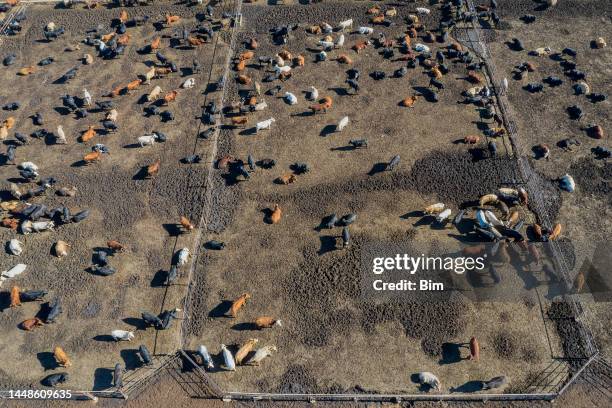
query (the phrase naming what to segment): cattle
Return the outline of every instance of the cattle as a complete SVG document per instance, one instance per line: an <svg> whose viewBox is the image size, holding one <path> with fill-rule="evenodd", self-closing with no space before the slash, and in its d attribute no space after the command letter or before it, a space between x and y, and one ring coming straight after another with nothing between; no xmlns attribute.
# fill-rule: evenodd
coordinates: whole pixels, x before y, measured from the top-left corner
<svg viewBox="0 0 612 408"><path fill-rule="evenodd" d="M368 40L359 40L357 43L352 46L352 49L357 53L358 53L363 50L369 45L370 45L370 41Z"/></svg>
<svg viewBox="0 0 612 408"><path fill-rule="evenodd" d="M14 307L21 306L20 289L19 287L15 286L13 286L10 293L10 306L8 306L12 308Z"/></svg>
<svg viewBox="0 0 612 408"><path fill-rule="evenodd" d="M162 88L159 86L155 86L153 90L148 94L146 98L148 102L150 102L154 101L158 98L162 91Z"/></svg>
<svg viewBox="0 0 612 408"><path fill-rule="evenodd" d="M248 117L244 116L239 116L235 117L232 117L231 119L232 125L236 127L239 126L245 126L248 122Z"/></svg>
<svg viewBox="0 0 612 408"><path fill-rule="evenodd" d="M273 345L271 346L266 346L257 350L256 351L254 355L248 360L244 363L247 365L253 365L257 366L260 365L261 361L265 358L271 355L272 353L277 351L277 347Z"/></svg>
<svg viewBox="0 0 612 408"><path fill-rule="evenodd" d="M178 94L179 93L175 90L170 92L169 92L163 96L163 100L165 105L168 105L170 102L175 101Z"/></svg>
<svg viewBox="0 0 612 408"><path fill-rule="evenodd" d="M224 368L229 371L235 371L236 367L236 365L233 357L231 353L224 344L221 344L221 348L224 361Z"/></svg>
<svg viewBox="0 0 612 408"><path fill-rule="evenodd" d="M284 99L289 105L294 105L298 103L297 97L292 93L290 92L285 92Z"/></svg>
<svg viewBox="0 0 612 408"><path fill-rule="evenodd" d="M342 118L336 126L336 132L342 132L349 122L349 118L350 117L346 116Z"/></svg>
<svg viewBox="0 0 612 408"><path fill-rule="evenodd" d="M446 204L442 203L436 203L426 207L423 211L424 214L428 215L435 214L439 213L444 210Z"/></svg>
<svg viewBox="0 0 612 408"><path fill-rule="evenodd" d="M96 132L93 125L90 125L86 131L81 135L81 142L85 143L92 139L96 134Z"/></svg>
<svg viewBox="0 0 612 408"><path fill-rule="evenodd" d="M235 360L237 364L242 364L243 361L247 356L253 349L258 342L259 340L255 338L251 338L246 341L239 349L236 353L235 356Z"/></svg>
<svg viewBox="0 0 612 408"><path fill-rule="evenodd" d="M260 130L271 129L271 125L275 122L275 119L273 118L269 118L269 119L259 122L256 125L256 126L255 130L257 134Z"/></svg>
<svg viewBox="0 0 612 408"><path fill-rule="evenodd" d="M146 176L150 178L151 177L155 176L159 172L160 164L161 166L161 161L162 160L158 159L146 167Z"/></svg>
<svg viewBox="0 0 612 408"><path fill-rule="evenodd" d="M275 204L269 218L271 223L273 224L277 224L280 222L282 215L282 211L278 205L279 204Z"/></svg>
<svg viewBox="0 0 612 408"><path fill-rule="evenodd" d="M243 293L239 298L232 302L232 303L228 312L228 316L234 318L236 317L238 311L246 304L247 300L251 298L251 295L248 293Z"/></svg>
<svg viewBox="0 0 612 408"><path fill-rule="evenodd" d="M19 256L23 251L23 246L21 242L16 239L11 239L8 244L8 250L12 255Z"/></svg>
<svg viewBox="0 0 612 408"><path fill-rule="evenodd" d="M395 155L386 165L385 170L390 171L394 170L399 164L400 160L400 156L399 155Z"/></svg>
<svg viewBox="0 0 612 408"><path fill-rule="evenodd" d="M65 352L60 346L56 346L54 349L53 354L58 366L63 367L69 367L73 365Z"/></svg>
<svg viewBox="0 0 612 408"><path fill-rule="evenodd" d="M185 89L190 89L194 87L195 85L195 78L190 78L188 79L182 83L181 87Z"/></svg>
<svg viewBox="0 0 612 408"><path fill-rule="evenodd" d="M429 372L421 372L416 375L420 384L429 386L430 388L434 389L439 390L441 386L439 379L433 374Z"/></svg>
<svg viewBox="0 0 612 408"><path fill-rule="evenodd" d="M63 311L60 298L56 298L51 302L50 303L50 309L48 314L47 315L45 323L51 323L55 322L55 321Z"/></svg>
<svg viewBox="0 0 612 408"><path fill-rule="evenodd" d="M122 330L116 329L118 330L113 330L111 333L111 337L116 341L130 341L134 339L135 337L133 332L129 331Z"/></svg>
<svg viewBox="0 0 612 408"><path fill-rule="evenodd" d="M36 317L34 318L24 320L26 321L21 322L20 326L23 330L27 331L31 331L35 329L35 328L43 325L44 324L42 320Z"/></svg>
<svg viewBox="0 0 612 408"><path fill-rule="evenodd" d="M478 341L474 336L470 340L469 344L470 354L469 359L472 360L479 361L480 351L480 347Z"/></svg>
<svg viewBox="0 0 612 408"><path fill-rule="evenodd" d="M166 14L165 19L165 21L167 25L171 25L180 21L180 16L174 15Z"/></svg>
<svg viewBox="0 0 612 408"><path fill-rule="evenodd" d="M141 136L137 139L140 146L141 147L147 146L151 146L155 143L156 139L155 135L143 135L145 136Z"/></svg>
<svg viewBox="0 0 612 408"><path fill-rule="evenodd" d="M129 82L126 86L126 88L129 92L138 88L142 82L142 80L141 79L137 79L136 80Z"/></svg>
<svg viewBox="0 0 612 408"><path fill-rule="evenodd" d="M258 317L255 321L255 326L260 330L267 328L271 328L275 326L282 326L282 324L281 320L266 316L261 316L263 317Z"/></svg>
<svg viewBox="0 0 612 408"><path fill-rule="evenodd" d="M64 241L58 240L54 245L54 253L56 257L60 258L68 255L68 251L71 246L71 245Z"/></svg>
<svg viewBox="0 0 612 408"><path fill-rule="evenodd" d="M17 75L22 76L27 76L32 74L36 72L36 67L34 66L30 66L22 68L17 72Z"/></svg>
<svg viewBox="0 0 612 408"><path fill-rule="evenodd" d="M249 85L252 83L252 79L249 77L245 75L238 75L236 78L238 83L242 84L243 85Z"/></svg>
<svg viewBox="0 0 612 408"><path fill-rule="evenodd" d="M560 223L557 223L553 228L551 231L549 237L548 235L548 240L555 240L560 236L562 229L562 227Z"/></svg>
<svg viewBox="0 0 612 408"><path fill-rule="evenodd" d="M342 236L343 246L344 248L348 247L350 244L350 233L348 227L343 227L341 238Z"/></svg>
<svg viewBox="0 0 612 408"><path fill-rule="evenodd" d="M499 376L491 379L492 380L482 382L482 389L484 390L488 390L498 388L506 384L508 379L504 376ZM551 1L553 0L549 0L549 2ZM555 2L556 4L556 0L554 0Z"/></svg>
<svg viewBox="0 0 612 408"><path fill-rule="evenodd" d="M297 181L297 178L295 174L288 174L278 177L275 181L276 183L286 185L291 184Z"/></svg>
<svg viewBox="0 0 612 408"><path fill-rule="evenodd" d="M48 376L44 378L41 382L44 386L54 387L59 384L66 382L69 380L69 374L67 373L56 373Z"/></svg>
<svg viewBox="0 0 612 408"><path fill-rule="evenodd" d="M405 98L400 102L401 106L406 107L413 107L418 98L416 97L418 96L414 95L413 96Z"/></svg>
<svg viewBox="0 0 612 408"><path fill-rule="evenodd" d="M475 144L479 143L480 139L480 136L476 135L472 135L468 136L465 136L463 140L464 143L467 144Z"/></svg>
<svg viewBox="0 0 612 408"><path fill-rule="evenodd" d="M175 256L176 261L176 265L180 267L181 266L185 265L188 261L190 254L190 253L189 249L185 247L181 249L177 252Z"/></svg>
<svg viewBox="0 0 612 408"><path fill-rule="evenodd" d="M349 142L349 143L352 147L356 149L361 148L367 148L368 146L368 140L366 139L351 139Z"/></svg>
<svg viewBox="0 0 612 408"><path fill-rule="evenodd" d="M197 354L199 355L202 360L203 363L207 369L214 369L214 364L211 356L207 349L204 345L200 345L197 350Z"/></svg>

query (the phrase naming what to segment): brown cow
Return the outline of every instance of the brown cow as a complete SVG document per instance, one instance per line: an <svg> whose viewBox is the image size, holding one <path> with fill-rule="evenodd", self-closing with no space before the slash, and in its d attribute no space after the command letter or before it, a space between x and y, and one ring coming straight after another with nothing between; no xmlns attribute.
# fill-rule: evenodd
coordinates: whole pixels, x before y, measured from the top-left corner
<svg viewBox="0 0 612 408"><path fill-rule="evenodd" d="M123 23L127 22L128 18L128 14L126 10L122 10L120 13L119 20Z"/></svg>
<svg viewBox="0 0 612 408"><path fill-rule="evenodd" d="M21 306L20 295L20 291L19 287L15 286L11 289L10 298L10 308L14 307Z"/></svg>
<svg viewBox="0 0 612 408"><path fill-rule="evenodd" d="M90 164L100 160L101 156L101 152L97 151L95 151L85 155L83 158L83 160L86 164Z"/></svg>
<svg viewBox="0 0 612 408"><path fill-rule="evenodd" d="M159 78L160 77L170 74L172 72L171 68L167 67L155 67L155 76Z"/></svg>
<svg viewBox="0 0 612 408"><path fill-rule="evenodd" d="M142 80L141 79L137 79L128 83L126 87L129 92L138 88L142 82Z"/></svg>
<svg viewBox="0 0 612 408"><path fill-rule="evenodd" d="M180 16L174 15L166 14L166 24L169 25L173 24L179 21L180 21Z"/></svg>
<svg viewBox="0 0 612 408"><path fill-rule="evenodd" d="M248 47L252 50L254 50L258 48L258 43L256 38L251 38L248 44Z"/></svg>
<svg viewBox="0 0 612 408"><path fill-rule="evenodd" d="M167 105L171 102L176 100L177 94L179 93L175 90L164 95L163 100L164 100L164 104Z"/></svg>
<svg viewBox="0 0 612 408"><path fill-rule="evenodd" d="M238 72L244 71L246 68L246 60L241 60L236 63L235 70Z"/></svg>
<svg viewBox="0 0 612 408"><path fill-rule="evenodd" d="M236 117L232 117L231 119L232 125L236 127L240 125L244 126L243 127L247 125L248 119L246 116L238 116Z"/></svg>
<svg viewBox="0 0 612 408"><path fill-rule="evenodd" d="M21 325L22 329L26 331L30 331L34 329L39 326L42 326L43 324L42 320L36 317L34 318L28 319L22 322Z"/></svg>
<svg viewBox="0 0 612 408"><path fill-rule="evenodd" d="M344 54L338 56L337 60L339 63L346 64L351 64L353 63L352 59L348 56Z"/></svg>
<svg viewBox="0 0 612 408"><path fill-rule="evenodd" d="M255 326L260 330L266 328L270 328L274 326L282 326L281 321L281 320L266 316L261 316L263 317L258 317L255 321Z"/></svg>
<svg viewBox="0 0 612 408"><path fill-rule="evenodd" d="M101 37L102 42L107 43L117 34L113 32L102 36Z"/></svg>
<svg viewBox="0 0 612 408"><path fill-rule="evenodd" d="M278 205L279 204L275 204L272 212L270 215L270 220L272 224L277 224L280 222L282 215L282 211Z"/></svg>
<svg viewBox="0 0 612 408"><path fill-rule="evenodd" d="M237 78L238 83L245 85L250 85L252 81L251 78L245 75L238 75Z"/></svg>
<svg viewBox="0 0 612 408"><path fill-rule="evenodd" d="M357 53L364 49L369 45L369 41L367 40L363 40L359 41L351 47Z"/></svg>
<svg viewBox="0 0 612 408"><path fill-rule="evenodd" d="M90 125L86 131L81 135L81 140L83 143L87 142L93 138L96 134L96 132L93 125Z"/></svg>
<svg viewBox="0 0 612 408"><path fill-rule="evenodd" d="M258 339L254 338L251 338L246 341L239 349L236 353L235 355L235 359L237 364L242 364L243 361L247 356L253 349L258 342Z"/></svg>
<svg viewBox="0 0 612 408"><path fill-rule="evenodd" d="M482 78L474 71L469 71L466 78L468 82L475 84L479 84L482 83Z"/></svg>
<svg viewBox="0 0 612 408"><path fill-rule="evenodd" d="M13 229L11 230L16 230L19 224L19 220L15 218L4 218L0 223L3 227Z"/></svg>
<svg viewBox="0 0 612 408"><path fill-rule="evenodd" d="M64 350L60 347L56 346L53 353L55 359L57 363L60 367L70 367L72 364Z"/></svg>
<svg viewBox="0 0 612 408"><path fill-rule="evenodd" d="M200 38L196 37L188 36L187 40L189 44L193 47L201 46L202 45L206 44L206 41Z"/></svg>
<svg viewBox="0 0 612 408"><path fill-rule="evenodd" d="M161 41L161 37L156 37L152 42L150 46L151 50L156 50L160 48Z"/></svg>
<svg viewBox="0 0 612 408"><path fill-rule="evenodd" d="M125 46L129 44L130 39L130 35L131 34L127 33L126 34L119 37L117 41L117 44L120 45Z"/></svg>
<svg viewBox="0 0 612 408"><path fill-rule="evenodd" d="M326 112L327 110L327 106L323 104L315 104L310 106L309 105L309 109L313 112L311 113L315 114L318 112Z"/></svg>
<svg viewBox="0 0 612 408"><path fill-rule="evenodd" d="M305 65L305 60L303 56L301 55L299 55L295 57L293 61L294 65L295 66L299 66L301 67Z"/></svg>
<svg viewBox="0 0 612 408"><path fill-rule="evenodd" d="M248 293L244 293L237 299L233 302L229 310L229 317L235 318L236 316L238 311L246 304L247 300L251 298L251 295Z"/></svg>
<svg viewBox="0 0 612 408"><path fill-rule="evenodd" d="M375 16L369 21L374 24L383 24L385 20L385 18L384 14L380 14Z"/></svg>
<svg viewBox="0 0 612 408"><path fill-rule="evenodd" d="M479 143L480 139L481 138L477 135L472 135L464 137L463 142L466 144L475 144Z"/></svg>
<svg viewBox="0 0 612 408"><path fill-rule="evenodd" d="M162 160L158 159L156 161L146 167L146 171L147 177L151 177L156 175L159 171L161 161Z"/></svg>
<svg viewBox="0 0 612 408"><path fill-rule="evenodd" d="M242 53L238 56L239 61L246 61L251 60L254 56L254 52L252 51L246 51Z"/></svg>
<svg viewBox="0 0 612 408"><path fill-rule="evenodd" d="M109 96L113 98L119 96L124 88L122 87L124 86L118 86L112 90L109 94Z"/></svg>
<svg viewBox="0 0 612 408"><path fill-rule="evenodd" d="M292 58L292 54L287 50L283 50L277 54L285 60L291 60Z"/></svg>
<svg viewBox="0 0 612 408"><path fill-rule="evenodd" d="M557 223L553 228L549 237L549 240L556 240L560 235L562 231L562 227L560 223Z"/></svg>
<svg viewBox="0 0 612 408"><path fill-rule="evenodd" d="M195 228L193 224L191 223L189 219L184 216L181 216L180 219L180 224L186 232L187 231L191 231Z"/></svg>
<svg viewBox="0 0 612 408"><path fill-rule="evenodd" d="M417 97L418 96L414 95L413 96L406 98L401 101L401 106L408 107L413 107L416 101L417 101Z"/></svg>
<svg viewBox="0 0 612 408"><path fill-rule="evenodd" d="M472 360L479 361L480 349L479 344L476 338L472 337L469 344L470 350L470 355L469 359Z"/></svg>
<svg viewBox="0 0 612 408"><path fill-rule="evenodd" d="M297 176L294 174L288 174L278 177L275 181L276 183L286 185L291 184L297 181Z"/></svg>
<svg viewBox="0 0 612 408"><path fill-rule="evenodd" d="M217 161L217 168L219 169L223 169L227 168L229 164L235 160L235 158L231 156L227 155L226 155Z"/></svg>
<svg viewBox="0 0 612 408"><path fill-rule="evenodd" d="M116 240L110 240L108 241L107 242L107 247L113 251L118 252L123 252L125 248L123 244Z"/></svg>
<svg viewBox="0 0 612 408"><path fill-rule="evenodd" d="M17 72L17 75L22 76L27 76L32 74L36 72L36 67L34 66L30 66L22 68Z"/></svg>

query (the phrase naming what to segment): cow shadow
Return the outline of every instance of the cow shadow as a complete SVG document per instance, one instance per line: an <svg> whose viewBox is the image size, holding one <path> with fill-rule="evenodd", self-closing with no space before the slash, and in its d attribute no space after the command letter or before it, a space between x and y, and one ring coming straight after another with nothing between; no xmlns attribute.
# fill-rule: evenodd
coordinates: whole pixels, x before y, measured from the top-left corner
<svg viewBox="0 0 612 408"><path fill-rule="evenodd" d="M165 283L167 279L168 273L168 271L160 269L155 274L151 281L150 286L153 287L161 287L165 286Z"/></svg>
<svg viewBox="0 0 612 408"><path fill-rule="evenodd" d="M321 130L320 135L321 137L325 137L331 134L335 133L336 127L336 125L327 125Z"/></svg>
<svg viewBox="0 0 612 408"><path fill-rule="evenodd" d="M345 145L347 146L342 146L338 147L330 148L330 151L338 151L342 152L347 151L353 151L358 149L354 146L350 145Z"/></svg>
<svg viewBox="0 0 612 408"><path fill-rule="evenodd" d="M422 215L420 219L413 224L413 227L427 226L428 225L433 226L435 219L435 217L431 215Z"/></svg>
<svg viewBox="0 0 612 408"><path fill-rule="evenodd" d="M72 111L65 107L56 107L52 108L60 115L63 116L69 115Z"/></svg>
<svg viewBox="0 0 612 408"><path fill-rule="evenodd" d="M232 326L231 328L232 330L241 331L249 331L258 330L258 329L255 323L251 322L242 322L244 323L239 323Z"/></svg>
<svg viewBox="0 0 612 408"><path fill-rule="evenodd" d="M34 317L38 318L44 322L46 322L47 319L51 310L51 306L50 302L46 302L42 304L39 310Z"/></svg>
<svg viewBox="0 0 612 408"><path fill-rule="evenodd" d="M323 255L326 253L336 250L336 237L334 236L321 236L320 239L320 248L318 252L319 256Z"/></svg>
<svg viewBox="0 0 612 408"><path fill-rule="evenodd" d="M107 368L97 368L94 372L94 380L92 388L93 391L99 391L107 389L113 386L113 376L114 370Z"/></svg>
<svg viewBox="0 0 612 408"><path fill-rule="evenodd" d="M378 162L380 163L375 163L372 168L367 174L370 176L377 175L375 174L381 173L385 171L387 167L387 163L385 162Z"/></svg>
<svg viewBox="0 0 612 408"><path fill-rule="evenodd" d="M52 370L59 367L59 366L52 352L40 352L38 353L37 354L37 358L42 367L43 367L44 371L51 370Z"/></svg>
<svg viewBox="0 0 612 408"><path fill-rule="evenodd" d="M147 326L144 321L140 318L131 317L127 317L127 318L122 319L123 322L133 327L137 330L146 330Z"/></svg>
<svg viewBox="0 0 612 408"><path fill-rule="evenodd" d="M223 300L209 312L208 316L214 318L226 317L227 313L228 313L233 302L228 300Z"/></svg>
<svg viewBox="0 0 612 408"><path fill-rule="evenodd" d="M271 216L273 212L273 210L269 208L265 208L260 211L263 213L263 219L264 223L269 224L271 225L272 223Z"/></svg>
<svg viewBox="0 0 612 408"><path fill-rule="evenodd" d="M446 342L442 344L442 354L441 359L437 362L441 365L451 364L460 362L462 360L460 348L461 350L462 345L458 343Z"/></svg>
<svg viewBox="0 0 612 408"><path fill-rule="evenodd" d="M484 390L483 389L483 382L481 381L475 380L471 380L457 387L451 387L450 389L450 393L472 393L476 392Z"/></svg>
<svg viewBox="0 0 612 408"><path fill-rule="evenodd" d="M251 127L243 130L238 133L240 135L244 136L248 136L257 134L256 128L255 127Z"/></svg>
<svg viewBox="0 0 612 408"><path fill-rule="evenodd" d="M79 160L77 161L72 163L71 166L72 167L83 167L87 166L87 162L84 160Z"/></svg>
<svg viewBox="0 0 612 408"><path fill-rule="evenodd" d="M348 96L349 94L346 88L340 87L332 87L327 89L330 91L331 91L335 92L338 96Z"/></svg>
<svg viewBox="0 0 612 408"><path fill-rule="evenodd" d="M418 210L414 210L414 211L409 212L400 216L401 219L405 219L406 220L410 218L422 217L423 215L423 211Z"/></svg>
<svg viewBox="0 0 612 408"><path fill-rule="evenodd" d="M132 370L137 368L141 366L141 361L137 349L124 349L120 351L120 355L124 362L125 368L127 370Z"/></svg>
<svg viewBox="0 0 612 408"><path fill-rule="evenodd" d="M132 180L139 181L143 181L149 178L147 168L149 166L142 166L138 171L132 178Z"/></svg>
<svg viewBox="0 0 612 408"><path fill-rule="evenodd" d="M430 89L425 87L419 86L414 86L413 88L417 93L417 95L419 95L423 97L426 101L431 102L436 102L435 98L434 97L434 92Z"/></svg>
<svg viewBox="0 0 612 408"><path fill-rule="evenodd" d="M103 342L115 342L114 338L110 335L97 335L92 338L92 339L96 341Z"/></svg>
<svg viewBox="0 0 612 408"><path fill-rule="evenodd" d="M165 223L164 222L163 227L170 236L175 237L181 235L181 230L178 224L174 223Z"/></svg>
<svg viewBox="0 0 612 408"><path fill-rule="evenodd" d="M8 292L0 292L0 312L2 312L10 307L10 293Z"/></svg>

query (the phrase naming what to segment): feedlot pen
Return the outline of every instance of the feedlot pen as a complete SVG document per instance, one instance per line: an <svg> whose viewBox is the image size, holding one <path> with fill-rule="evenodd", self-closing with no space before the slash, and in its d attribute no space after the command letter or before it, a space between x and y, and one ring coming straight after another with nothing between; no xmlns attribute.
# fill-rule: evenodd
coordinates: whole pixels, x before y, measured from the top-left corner
<svg viewBox="0 0 612 408"><path fill-rule="evenodd" d="M235 54L244 51L244 41L255 35L260 43L256 55L270 55L282 49L272 45L268 29L279 24L300 23L300 28L292 33L286 49L306 56L306 67L294 69L294 77L281 85L299 98L297 106L288 106L280 97L263 96L270 108L252 115L245 130L224 126L205 146L204 157L218 158L228 154L246 161L246 156L276 159L273 170L257 169L247 181L237 181L232 174L218 170L209 173L202 169L197 183L190 183L186 191L200 190L194 198L203 206L187 210L191 220L200 220L201 231L179 247L176 238L167 238L165 256L184 245L194 249L194 263L183 283L189 287L181 333L171 332L161 355L179 347L192 350L205 343L220 364L218 345L222 343L232 347L256 336L261 346L275 343L279 350L257 367L238 367L236 372L215 371L201 374L223 390L238 392L215 395L233 398L326 399L323 394L345 399L391 400L414 395L419 388L409 380L411 372L432 371L443 381L443 394L452 387L467 399L485 397L471 392L470 380L506 375L512 380L504 391L508 398L527 398L519 392L527 392L534 398L553 398L577 366L549 361L551 356L571 356L554 329L547 333L542 311L531 298L517 304L456 302L431 305L365 302L358 295L359 247L370 240L423 243L427 245L452 247L455 240L447 231L420 224L409 213L441 200L456 211L459 205L520 179L514 161L505 159L472 161L465 147L451 142L476 131L478 117L473 108L455 103L466 83L458 79L464 70L451 70L438 104L420 99L413 109L399 107L397 102L428 85L421 66L409 71L406 78L375 81L366 76L375 68L389 72L400 65L382 59L372 47L358 55L347 51L362 74L360 95L346 95L344 81L346 67L333 60L337 52L319 68L313 61L316 39L304 33L303 25L354 17L356 26L366 23L365 4L335 2L321 5L268 7L225 1L217 9L241 11L245 22L225 43L236 44ZM482 361L475 366L468 361L439 362L441 343L464 343L476 333L483 347ZM350 227L353 241L350 249L339 249L339 231L314 230L326 214L356 212L359 220ZM303 92L313 85L334 99L334 106L327 114L309 116ZM307 162L312 170L290 186L275 185L271 180L288 172L290 163ZM222 76L231 46L217 56L201 76L201 85ZM228 303L246 291L254 296L235 320L221 317ZM283 320L283 325L263 332L253 331L249 322L261 315L272 315ZM192 151L193 123L186 120L176 128L186 131L185 141L173 157ZM237 101L243 91L228 75L223 93L225 103ZM264 224L266 212L276 202L284 209L283 219L279 225ZM403 161L396 173L379 172L380 165L399 153ZM249 130L256 121L276 117L272 130L254 134ZM367 137L371 145L365 150L346 149L348 139ZM213 238L227 243L222 252L204 250L203 243ZM333 133L333 126L346 114L352 121L343 133ZM415 4L397 5L399 21L414 9ZM173 307L181 302L185 286L172 289ZM265 72L250 65L246 72L260 82ZM194 98L193 115L198 116L202 101ZM135 304L129 317L136 317L143 304ZM395 28L382 28L390 37L400 34ZM349 34L346 49L360 36ZM446 398L432 392L423 398ZM156 348L157 338L151 340L150 349ZM195 176L191 168L185 178ZM275 84L263 84L264 91ZM171 211L175 217L185 211ZM77 360L87 359L86 351Z"/></svg>

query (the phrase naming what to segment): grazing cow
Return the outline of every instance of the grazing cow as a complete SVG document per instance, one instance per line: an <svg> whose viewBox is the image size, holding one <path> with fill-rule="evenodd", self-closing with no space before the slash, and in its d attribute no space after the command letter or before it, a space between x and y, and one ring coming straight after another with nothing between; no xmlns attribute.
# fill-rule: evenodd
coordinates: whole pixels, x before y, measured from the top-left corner
<svg viewBox="0 0 612 408"><path fill-rule="evenodd" d="M19 306L21 306L20 290L18 286L13 286L10 293L10 306L11 308Z"/></svg>
<svg viewBox="0 0 612 408"><path fill-rule="evenodd" d="M421 372L419 373L418 374L418 380L420 384L426 385L434 389L439 390L441 385L439 379L433 374L429 372Z"/></svg>
<svg viewBox="0 0 612 408"><path fill-rule="evenodd" d="M297 178L295 174L288 174L278 177L275 181L276 183L286 185L291 184L297 181Z"/></svg>
<svg viewBox="0 0 612 408"><path fill-rule="evenodd" d="M238 83L242 84L243 85L249 85L252 83L252 79L249 77L245 75L238 75L236 78Z"/></svg>
<svg viewBox="0 0 612 408"><path fill-rule="evenodd" d="M472 360L479 361L480 351L479 343L475 337L472 337L469 342L470 354L469 359Z"/></svg>
<svg viewBox="0 0 612 408"><path fill-rule="evenodd" d="M436 203L425 207L423 214L430 215L439 213L444 210L446 204L442 203Z"/></svg>
<svg viewBox="0 0 612 408"><path fill-rule="evenodd" d="M146 99L147 99L148 102L151 102L157 99L161 93L162 92L162 88L159 86L155 86L153 90L148 94Z"/></svg>
<svg viewBox="0 0 612 408"><path fill-rule="evenodd" d="M195 85L195 78L189 78L180 86L185 89L190 89L194 87Z"/></svg>
<svg viewBox="0 0 612 408"><path fill-rule="evenodd" d="M195 228L193 224L189 221L189 219L184 216L181 216L180 219L180 224L185 231L191 231Z"/></svg>
<svg viewBox="0 0 612 408"><path fill-rule="evenodd" d="M141 136L137 139L140 146L141 147L147 146L151 146L155 143L156 139L155 135L143 135L145 136Z"/></svg>
<svg viewBox="0 0 612 408"><path fill-rule="evenodd" d="M130 341L134 339L135 337L134 333L130 331L120 330L116 329L118 330L113 330L111 333L111 337L116 341Z"/></svg>
<svg viewBox="0 0 612 408"><path fill-rule="evenodd" d="M55 346L53 354L58 366L63 367L69 367L73 365L65 352L60 346Z"/></svg>
<svg viewBox="0 0 612 408"><path fill-rule="evenodd" d="M488 390L497 388L501 387L507 383L507 378L504 376L497 376L499 377L495 377L488 381L484 381L482 384L482 389L484 390Z"/></svg>
<svg viewBox="0 0 612 408"><path fill-rule="evenodd" d="M275 121L274 117L269 119L256 123L256 132L257 134L260 130L271 129L271 126Z"/></svg>
<svg viewBox="0 0 612 408"><path fill-rule="evenodd" d="M158 159L146 167L146 173L147 177L152 177L156 175L159 171L160 165L161 165L161 161L162 160Z"/></svg>
<svg viewBox="0 0 612 408"><path fill-rule="evenodd" d="M197 350L197 354L201 357L203 363L207 369L214 369L214 364L211 356L207 349L204 345L200 345Z"/></svg>
<svg viewBox="0 0 612 408"><path fill-rule="evenodd" d="M480 137L476 135L472 135L464 137L463 142L466 144L475 144L479 143L480 139Z"/></svg>
<svg viewBox="0 0 612 408"><path fill-rule="evenodd" d="M17 75L22 76L27 76L32 74L36 72L36 67L34 66L30 66L22 68L17 72Z"/></svg>
<svg viewBox="0 0 612 408"><path fill-rule="evenodd" d="M67 373L56 373L48 376L44 378L41 382L44 386L54 387L59 384L67 382L69 379L69 374Z"/></svg>
<svg viewBox="0 0 612 408"><path fill-rule="evenodd" d="M270 215L270 222L273 224L277 224L280 222L282 215L282 211L278 205L279 204L275 204L273 210Z"/></svg>
<svg viewBox="0 0 612 408"><path fill-rule="evenodd" d="M234 318L236 317L238 311L246 304L247 300L251 298L251 295L248 293L243 293L239 298L232 302L228 314L229 312L229 317Z"/></svg>
<svg viewBox="0 0 612 408"><path fill-rule="evenodd" d="M277 347L273 345L269 346L266 346L261 348L257 350L253 356L244 364L249 365L253 365L257 366L260 365L261 361L272 354L272 352L276 352L277 351Z"/></svg>
<svg viewBox="0 0 612 408"><path fill-rule="evenodd" d="M55 298L50 304L50 310L48 314L46 319L46 323L54 323L55 321L63 311L60 298Z"/></svg>
<svg viewBox="0 0 612 408"><path fill-rule="evenodd" d="M96 134L96 132L93 125L90 125L86 131L81 135L81 142L85 143L92 139Z"/></svg>
<svg viewBox="0 0 612 408"><path fill-rule="evenodd" d="M27 319L20 324L21 328L26 331L31 331L35 329L35 328L43 325L44 324L42 320L36 317L35 318Z"/></svg>
<svg viewBox="0 0 612 408"><path fill-rule="evenodd" d="M54 245L54 251L55 255L59 258L66 256L67 256L69 248L71 248L71 245L64 241L58 240Z"/></svg>
<svg viewBox="0 0 612 408"><path fill-rule="evenodd" d="M134 90L138 88L142 82L142 80L140 79L136 79L136 80L129 82L126 87L127 90L130 91Z"/></svg>
<svg viewBox="0 0 612 408"><path fill-rule="evenodd" d="M176 265L180 267L181 266L185 265L189 259L190 253L189 249L185 247L178 251L176 255Z"/></svg>
<svg viewBox="0 0 612 408"><path fill-rule="evenodd" d="M224 344L221 344L222 356L223 354L224 362L224 366L226 370L231 371L235 371L236 369L236 365L233 357L231 353Z"/></svg>
<svg viewBox="0 0 612 408"><path fill-rule="evenodd" d="M413 95L413 96L405 98L401 101L401 106L408 107L413 107L415 103L417 100L417 95Z"/></svg>
<svg viewBox="0 0 612 408"><path fill-rule="evenodd" d="M352 28L353 24L353 19L347 19L349 20L346 20L339 22L339 26L338 24L339 29L343 31L348 28Z"/></svg>
<svg viewBox="0 0 612 408"><path fill-rule="evenodd" d="M66 136L64 131L62 125L58 125L57 130L57 134L55 142L57 144L66 144L67 142Z"/></svg>
<svg viewBox="0 0 612 408"><path fill-rule="evenodd" d="M349 118L348 116L344 116L339 122L336 127L336 131L339 132L343 131L346 126L347 126L349 122Z"/></svg>
<svg viewBox="0 0 612 408"><path fill-rule="evenodd" d="M394 170L399 164L400 160L400 156L398 154L391 159L389 163L387 163L385 170L390 171Z"/></svg>
<svg viewBox="0 0 612 408"><path fill-rule="evenodd" d="M258 317L255 321L255 325L257 329L261 330L265 328L270 328L276 326L282 326L282 324L281 320L266 316L261 316L263 317Z"/></svg>
<svg viewBox="0 0 612 408"><path fill-rule="evenodd" d="M298 103L297 97L292 93L290 92L285 92L284 99L289 105L294 105Z"/></svg>
<svg viewBox="0 0 612 408"><path fill-rule="evenodd" d="M178 94L179 93L175 90L164 95L163 99L164 103L164 105L168 105L170 102L175 101Z"/></svg>
<svg viewBox="0 0 612 408"><path fill-rule="evenodd" d="M23 247L21 242L16 239L11 239L8 244L8 250L12 255L19 256L23 251Z"/></svg>
<svg viewBox="0 0 612 408"><path fill-rule="evenodd" d="M236 363L240 365L247 356L253 349L258 342L259 340L255 338L251 338L246 341L239 349L236 353L235 355L235 359Z"/></svg>
<svg viewBox="0 0 612 408"><path fill-rule="evenodd" d="M165 19L165 21L167 25L171 25L180 21L180 16L176 15L174 15L166 14Z"/></svg>

